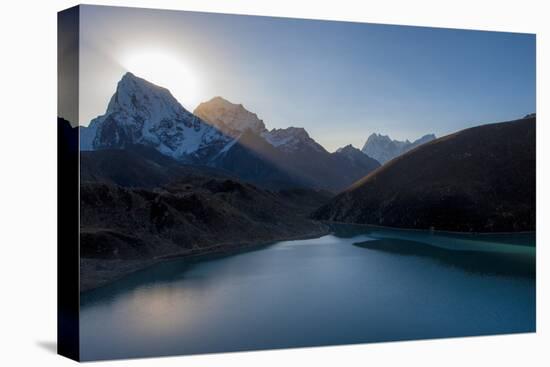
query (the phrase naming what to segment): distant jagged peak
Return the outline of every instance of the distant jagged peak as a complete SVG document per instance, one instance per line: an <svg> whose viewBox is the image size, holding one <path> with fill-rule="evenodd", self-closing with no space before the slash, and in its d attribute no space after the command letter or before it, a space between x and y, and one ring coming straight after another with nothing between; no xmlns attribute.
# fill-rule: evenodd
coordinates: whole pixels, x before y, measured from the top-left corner
<svg viewBox="0 0 550 367"><path fill-rule="evenodd" d="M373 133L368 137L367 142L370 140L389 141L393 140L387 135L384 135L380 133Z"/></svg>
<svg viewBox="0 0 550 367"><path fill-rule="evenodd" d="M336 150L337 153L347 153L358 152L362 152L357 148L352 145L353 144L348 144L347 146L341 147Z"/></svg>
<svg viewBox="0 0 550 367"><path fill-rule="evenodd" d="M335 153L332 154L336 155L340 155L345 157L353 162L355 162L357 159L368 158L362 151L356 148L351 144L349 144L345 146L337 149Z"/></svg>
<svg viewBox="0 0 550 367"><path fill-rule="evenodd" d="M415 140L413 143L414 144L418 142L421 142L434 140L436 139L436 135L432 133L428 134L427 134Z"/></svg>
<svg viewBox="0 0 550 367"><path fill-rule="evenodd" d="M417 139L412 142L408 139L404 141L394 140L387 135L383 135L378 133L372 133L368 138L363 147L362 152L384 164L386 162L418 146L433 140L437 137L433 134L427 134Z"/></svg>
<svg viewBox="0 0 550 367"><path fill-rule="evenodd" d="M346 146L339 148L332 154L337 155L343 156L353 162L357 162L360 161L365 162L374 168L380 166L380 163L375 159L369 156L351 144L346 145Z"/></svg>

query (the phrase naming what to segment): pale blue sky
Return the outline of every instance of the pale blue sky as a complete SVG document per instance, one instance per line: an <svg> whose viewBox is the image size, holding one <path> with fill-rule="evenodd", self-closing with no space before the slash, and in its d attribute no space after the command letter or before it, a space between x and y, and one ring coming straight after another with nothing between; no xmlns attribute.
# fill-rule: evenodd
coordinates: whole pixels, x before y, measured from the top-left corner
<svg viewBox="0 0 550 367"><path fill-rule="evenodd" d="M103 113L119 79L128 67L124 60L142 50L165 51L184 65L185 70L166 85L187 109L193 110L198 103L219 95L235 103L241 103L264 120L268 128L302 126L329 151L350 143L360 148L372 132L387 134L394 138L411 140L429 132L440 136L477 124L513 119L535 111L535 35L308 20L109 7L83 6L81 10L80 97L80 124L87 125L90 119ZM189 83L181 82L191 74ZM139 70L130 70L139 76Z"/></svg>

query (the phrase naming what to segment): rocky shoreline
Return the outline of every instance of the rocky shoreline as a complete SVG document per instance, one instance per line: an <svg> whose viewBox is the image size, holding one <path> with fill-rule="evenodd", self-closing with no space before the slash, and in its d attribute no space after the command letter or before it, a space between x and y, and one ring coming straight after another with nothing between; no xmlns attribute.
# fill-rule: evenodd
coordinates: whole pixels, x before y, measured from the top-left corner
<svg viewBox="0 0 550 367"><path fill-rule="evenodd" d="M145 269L157 264L179 258L185 258L197 260L203 259L216 255L229 256L244 251L251 251L283 241L300 240L320 237L330 233L330 227L320 222L316 222L320 225L318 231L306 233L302 235L281 237L271 239L258 242L246 241L240 243L228 244L219 244L208 247L195 249L179 253L161 256L150 259L139 259L135 260L123 259L104 259L86 258L82 257L80 260L80 291L81 293L108 285L131 274Z"/></svg>

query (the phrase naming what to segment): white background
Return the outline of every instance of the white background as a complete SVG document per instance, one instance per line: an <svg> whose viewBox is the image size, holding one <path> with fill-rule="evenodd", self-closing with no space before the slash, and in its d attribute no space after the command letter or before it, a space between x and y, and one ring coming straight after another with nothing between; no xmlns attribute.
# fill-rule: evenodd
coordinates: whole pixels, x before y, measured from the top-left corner
<svg viewBox="0 0 550 367"><path fill-rule="evenodd" d="M74 362L55 354L56 326L56 12L78 3L71 1L13 1L1 2L0 37L0 176L0 366L70 365ZM470 1L380 0L375 2L342 0L326 2L269 0L135 1L93 1L97 4L119 5L340 20L526 32L537 33L537 155L538 180L537 185L538 212L537 267L537 334L484 337L317 348L104 362L93 364L100 366L131 364L137 366L222 366L339 365L354 366L364 365L479 366L541 366L550 364L550 310L548 290L549 238L547 224L548 196L543 189L550 187L548 171L544 166L550 153L547 120L550 97L548 90L550 32L548 14L544 1Z"/></svg>

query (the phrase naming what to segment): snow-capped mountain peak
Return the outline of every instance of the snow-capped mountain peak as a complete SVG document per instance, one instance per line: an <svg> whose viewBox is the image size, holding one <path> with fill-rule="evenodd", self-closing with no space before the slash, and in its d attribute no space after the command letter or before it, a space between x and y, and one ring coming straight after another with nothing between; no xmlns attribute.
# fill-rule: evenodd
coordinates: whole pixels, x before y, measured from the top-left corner
<svg viewBox="0 0 550 367"><path fill-rule="evenodd" d="M224 134L188 111L176 100L168 90L151 83L130 73L126 73L119 82L115 93L110 100L106 113L92 120L87 128L81 129L81 150L90 150L110 148L121 148L134 144L142 144L151 145L164 154L179 159L184 159L191 155L195 157L204 155L204 151L220 147L230 142L232 138Z"/></svg>
<svg viewBox="0 0 550 367"><path fill-rule="evenodd" d="M126 72L117 84L117 88L108 105L106 114L122 111L130 112L139 114L141 117L155 119L162 118L171 115L190 115L173 96L168 89L156 85L136 76L130 72Z"/></svg>
<svg viewBox="0 0 550 367"><path fill-rule="evenodd" d="M230 102L223 98L218 96L206 102L201 103L194 111L194 114L225 132L234 135L241 133L248 129L257 134L267 131L263 120L259 119L257 114L251 112L244 108L243 104L235 104Z"/></svg>
<svg viewBox="0 0 550 367"><path fill-rule="evenodd" d="M241 104L235 104L228 101L221 97L216 97L206 102L202 103L194 110L194 114L216 127L227 134L235 137L248 130L264 138L268 143L277 148L287 152L291 152L306 148L311 148L317 151L324 151L324 148L317 143L312 139L304 128L292 127L281 129L273 129L268 131L263 121L256 114L249 111Z"/></svg>

